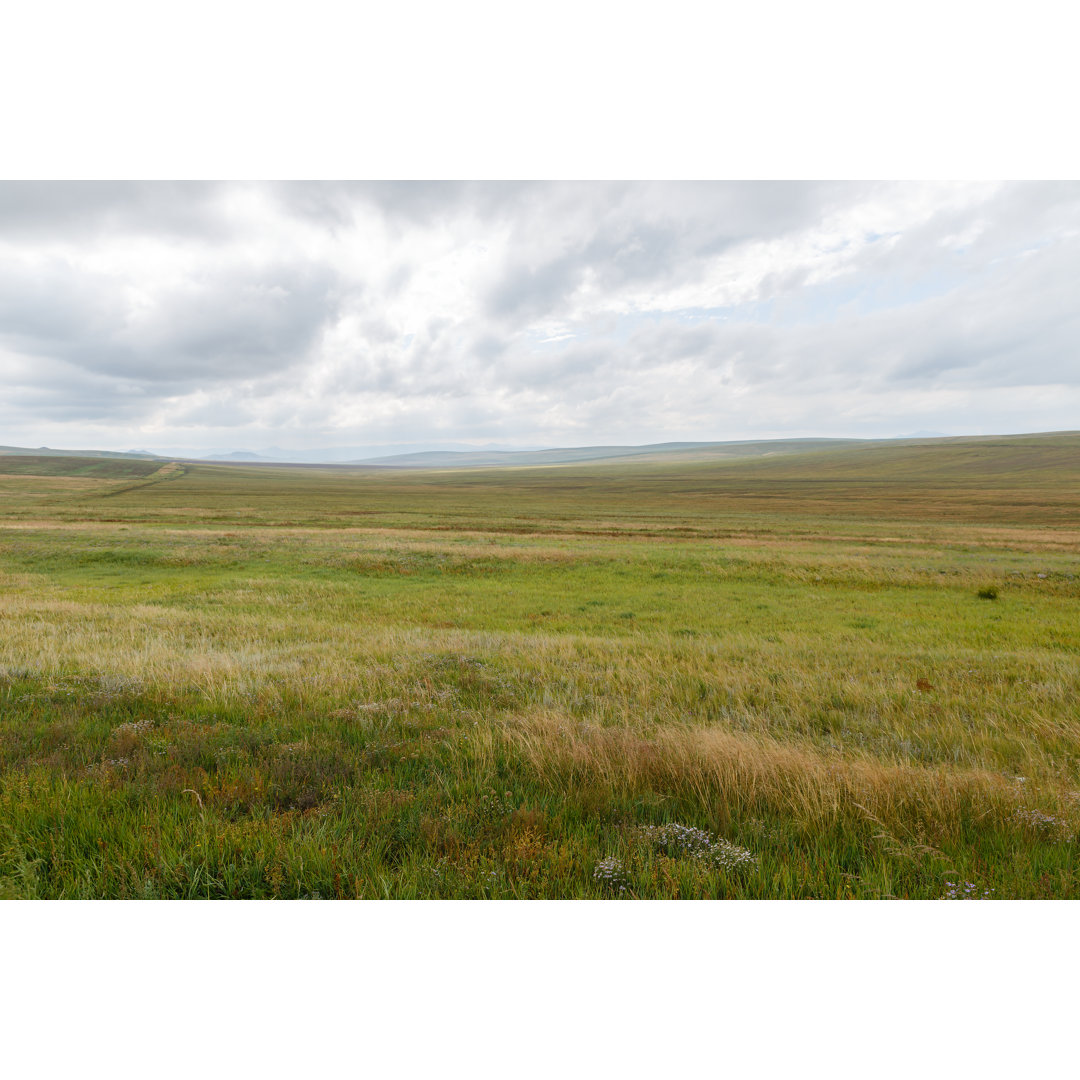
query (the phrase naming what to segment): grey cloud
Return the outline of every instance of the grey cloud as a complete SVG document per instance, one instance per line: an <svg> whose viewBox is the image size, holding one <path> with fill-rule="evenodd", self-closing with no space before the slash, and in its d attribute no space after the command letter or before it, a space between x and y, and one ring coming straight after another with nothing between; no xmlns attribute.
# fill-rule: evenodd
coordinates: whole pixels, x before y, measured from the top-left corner
<svg viewBox="0 0 1080 1080"><path fill-rule="evenodd" d="M790 393L827 390L887 393L890 386L1037 385L1075 379L1075 357L1080 338L1080 316L1073 301L1071 285L1077 265L1076 242L1063 243L943 295L869 314L838 317L819 324L778 325L750 322L649 320L628 334L620 333L618 321L592 324L574 339L539 349L528 340L492 335L455 343L452 323L435 319L406 358L387 350L354 369L350 389L359 392L367 388L395 394L461 397L495 391L557 394L579 406L610 399L614 387L625 395L627 383L678 368L668 389L693 399L698 377L706 374L712 385L751 388L783 385Z"/></svg>
<svg viewBox="0 0 1080 1080"><path fill-rule="evenodd" d="M588 266L577 252L571 252L536 266L519 265L508 269L503 280L493 288L487 298L487 310L490 315L506 320L517 319L534 319L549 313L561 302L565 301L581 284Z"/></svg>
<svg viewBox="0 0 1080 1080"><path fill-rule="evenodd" d="M512 212L522 196L541 185L515 182L417 181L345 181L319 183L297 182L278 182L268 186L286 213L333 231L345 229L355 221L358 210L365 209L391 221L422 228L434 225L459 215L468 215L482 220L493 219Z"/></svg>
<svg viewBox="0 0 1080 1080"><path fill-rule="evenodd" d="M383 345L400 340L401 335L397 328L378 315L374 315L365 319L360 327L360 330L364 340L378 345Z"/></svg>
<svg viewBox="0 0 1080 1080"><path fill-rule="evenodd" d="M811 226L859 189L854 185L800 184L782 182L723 184L690 182L673 184L563 185L553 190L532 192L531 204L522 208L512 246L519 253L500 273L486 300L490 315L505 319L536 318L551 312L570 297L589 276L601 289L612 290L653 282L669 287L700 276L705 261L751 240L771 239L790 231Z"/></svg>
<svg viewBox="0 0 1080 1080"><path fill-rule="evenodd" d="M573 386L594 382L596 396L603 396L615 370L630 374L655 373L675 364L745 388L781 385L792 394L811 387L886 393L890 386L958 387L1048 385L1077 381L1077 356L1080 349L1080 310L1076 309L1071 284L1080 265L1080 252L1075 242L1005 267L991 280L903 307L814 325L775 326L766 324L709 322L689 326L662 322L640 327L625 340L610 338L567 347L559 357L509 358L503 376L515 384ZM681 387L685 395L694 394L693 384Z"/></svg>
<svg viewBox="0 0 1080 1080"><path fill-rule="evenodd" d="M1027 248L1055 242L1080 228L1080 184L1055 182L1018 182L1001 185L980 200L940 208L924 221L885 244L868 245L851 262L852 273L912 281L933 273L949 274L962 279L989 273L1000 259L1016 255ZM949 244L951 238L962 238L969 233L975 234L963 244Z"/></svg>
<svg viewBox="0 0 1080 1080"><path fill-rule="evenodd" d="M28 415L53 422L84 421L107 423L137 422L145 413L148 403L154 403L154 395L144 386L97 377L61 363L49 365L48 370L38 374L39 382L33 385L24 383L6 386L5 406L9 421L20 415Z"/></svg>
<svg viewBox="0 0 1080 1080"><path fill-rule="evenodd" d="M502 336L491 333L482 333L473 342L470 350L471 354L486 363L492 363L499 360L506 352L510 342Z"/></svg>
<svg viewBox="0 0 1080 1080"><path fill-rule="evenodd" d="M62 359L88 371L152 383L194 385L265 374L301 361L325 324L334 318L336 277L330 268L298 262L251 268L240 266L211 267L155 291L148 307L141 307L127 296L133 283L79 270L60 259L31 268L14 262L0 263L0 341L17 352Z"/></svg>
<svg viewBox="0 0 1080 1080"><path fill-rule="evenodd" d="M38 181L7 181L0 183L0 240L82 239L130 234L186 236L206 241L221 238L232 232L232 224L219 203L226 185L207 182Z"/></svg>

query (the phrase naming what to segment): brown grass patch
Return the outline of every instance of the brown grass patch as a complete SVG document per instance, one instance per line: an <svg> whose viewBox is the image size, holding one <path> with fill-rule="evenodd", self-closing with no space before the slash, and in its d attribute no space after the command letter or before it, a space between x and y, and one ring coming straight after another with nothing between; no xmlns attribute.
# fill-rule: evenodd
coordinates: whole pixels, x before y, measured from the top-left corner
<svg viewBox="0 0 1080 1080"><path fill-rule="evenodd" d="M565 716L539 713L514 718L504 726L504 736L547 781L583 794L598 787L607 795L631 797L651 793L693 801L721 827L728 821L766 812L781 815L809 829L835 826L844 821L861 820L906 833L955 838L976 820L989 817L1002 823L1022 802L1018 790L1005 777L988 771L884 763L867 757L826 753L809 745L718 729L662 728L647 736L626 727L589 727Z"/></svg>

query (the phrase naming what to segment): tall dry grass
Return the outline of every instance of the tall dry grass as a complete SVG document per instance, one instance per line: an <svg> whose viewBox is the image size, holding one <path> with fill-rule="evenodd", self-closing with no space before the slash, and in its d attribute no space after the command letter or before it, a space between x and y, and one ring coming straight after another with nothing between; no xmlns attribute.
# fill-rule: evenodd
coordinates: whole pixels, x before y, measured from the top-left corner
<svg viewBox="0 0 1080 1080"><path fill-rule="evenodd" d="M785 819L806 832L860 822L875 824L902 838L927 837L933 842L958 841L972 826L1003 825L1030 799L1027 789L991 771L884 763L864 755L829 755L809 745L723 730L672 726L653 729L647 734L624 727L595 727L565 715L538 711L508 719L500 730L512 754L522 755L547 785L565 788L597 788L609 799L625 801L647 793L695 804L721 829L744 818L767 814ZM1055 814L1076 817L1077 805L1066 793L1050 794Z"/></svg>

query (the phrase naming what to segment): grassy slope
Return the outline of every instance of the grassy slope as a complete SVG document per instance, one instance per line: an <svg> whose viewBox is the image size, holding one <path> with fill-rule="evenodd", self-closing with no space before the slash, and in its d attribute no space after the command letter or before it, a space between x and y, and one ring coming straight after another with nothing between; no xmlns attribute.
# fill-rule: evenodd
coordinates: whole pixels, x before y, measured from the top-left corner
<svg viewBox="0 0 1080 1080"><path fill-rule="evenodd" d="M116 452L92 450L88 451L55 449L46 447L40 447L35 449L10 446L0 446L0 457L13 456L27 456L37 458L59 457L69 459L107 459L138 460L156 460L160 463L163 459L156 455L146 452Z"/></svg>
<svg viewBox="0 0 1080 1080"><path fill-rule="evenodd" d="M146 477L160 469L163 463L161 459L107 458L68 456L57 455L8 454L0 456L0 474L9 475L89 477L111 479Z"/></svg>
<svg viewBox="0 0 1080 1080"><path fill-rule="evenodd" d="M447 474L189 465L182 476L108 494L64 490L45 502L8 498L0 527L0 890L13 895L120 896L942 896L959 877L999 896L1076 896L1080 726L1073 707L1080 685L1078 436L1056 436L862 448L736 464L674 462ZM677 820L752 850L756 866L727 869L652 842L639 826ZM591 876L601 857L621 858L626 893Z"/></svg>

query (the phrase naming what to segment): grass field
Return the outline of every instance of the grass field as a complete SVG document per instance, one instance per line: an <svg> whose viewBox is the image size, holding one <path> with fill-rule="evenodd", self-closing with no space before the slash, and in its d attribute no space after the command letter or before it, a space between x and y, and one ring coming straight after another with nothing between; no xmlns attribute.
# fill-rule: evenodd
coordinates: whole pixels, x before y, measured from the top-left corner
<svg viewBox="0 0 1080 1080"><path fill-rule="evenodd" d="M743 460L666 460L521 469L402 471L16 456L0 457L0 896L15 897L214 897L1077 898L1080 894L1080 434L844 446Z"/></svg>

